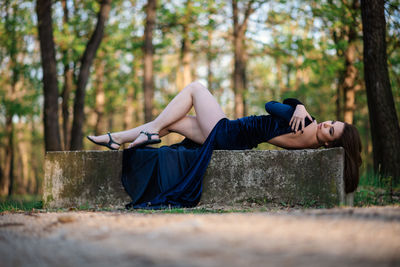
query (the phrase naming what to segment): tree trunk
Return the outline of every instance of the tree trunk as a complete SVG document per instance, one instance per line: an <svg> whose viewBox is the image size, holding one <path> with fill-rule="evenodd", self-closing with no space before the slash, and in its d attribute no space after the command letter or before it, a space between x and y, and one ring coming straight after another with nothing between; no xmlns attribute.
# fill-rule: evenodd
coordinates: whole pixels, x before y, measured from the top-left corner
<svg viewBox="0 0 400 267"><path fill-rule="evenodd" d="M134 114L135 110L134 106L135 88L135 86L134 85L130 85L127 90L127 94L125 104L125 112L123 124L124 125L124 129L129 129L133 127L134 123Z"/></svg>
<svg viewBox="0 0 400 267"><path fill-rule="evenodd" d="M0 163L0 196L3 195L3 186L4 176L4 172L2 167Z"/></svg>
<svg viewBox="0 0 400 267"><path fill-rule="evenodd" d="M356 46L354 42L355 40L349 34L349 42L348 47L345 52L346 69L342 89L343 87L343 94L345 98L344 105L344 121L351 124L353 123L353 118L355 107L355 91L356 79L358 75L358 71L354 64L356 50Z"/></svg>
<svg viewBox="0 0 400 267"><path fill-rule="evenodd" d="M31 129L31 123L29 123L29 118L30 120L32 116L31 113L28 117L28 121L22 124L23 128L22 130L25 134L25 146L26 144L25 151L26 151L25 155L26 159L22 159L27 161L27 164L26 164L28 172L27 175L27 180L28 182L26 190L29 194L35 194L36 184L36 179L37 179L35 175L34 168L35 161L37 161L38 160L33 157L32 158L33 142L34 142L33 137L34 133Z"/></svg>
<svg viewBox="0 0 400 267"><path fill-rule="evenodd" d="M240 58L240 54L242 51L242 44L239 39L239 13L238 9L237 0L232 0L233 22L233 37L234 59L233 81L234 101L234 118L244 117L244 114L242 89L243 87L243 82L240 74L243 62L241 62Z"/></svg>
<svg viewBox="0 0 400 267"><path fill-rule="evenodd" d="M153 68L153 58L154 50L152 41L153 37L153 29L155 25L156 11L157 0L148 0L146 7L146 21L144 33L144 45L143 49L144 57L144 73L143 84L144 100L144 104L145 122L150 122L153 118L153 105L154 91Z"/></svg>
<svg viewBox="0 0 400 267"><path fill-rule="evenodd" d="M250 15L253 11L252 6L253 1L249 1L248 5L244 13L244 18L240 24L239 19L238 0L232 0L233 24L233 36L234 58L233 86L235 98L234 118L236 118L245 116L246 111L245 104L245 98L244 94L246 87L246 62L245 39L245 35L247 28L248 19Z"/></svg>
<svg viewBox="0 0 400 267"><path fill-rule="evenodd" d="M8 177L8 183L9 181L8 188L8 196L10 196L13 194L14 174L14 144L13 146L14 126L12 121L7 126L11 128L6 130L9 134L7 150L6 161L7 166L6 170ZM12 120L12 116L11 119Z"/></svg>
<svg viewBox="0 0 400 267"><path fill-rule="evenodd" d="M344 121L351 124L353 123L353 119L355 108L355 93L356 83L358 75L358 69L354 66L356 55L357 27L358 29L358 16L354 16L352 21L349 26L348 37L348 46L344 53L346 70L345 70L342 88L343 88L344 104ZM359 4L359 0L353 0L350 8L352 9L351 14L358 14L357 11L360 7Z"/></svg>
<svg viewBox="0 0 400 267"><path fill-rule="evenodd" d="M52 151L61 150L61 146L58 119L58 92L57 75L53 34L51 11L51 0L37 0L36 10L38 18L38 28L40 44L43 73L44 99L44 125L45 147L46 151Z"/></svg>
<svg viewBox="0 0 400 267"><path fill-rule="evenodd" d="M29 152L30 144L27 140L27 136L28 132L26 130L26 124L21 121L19 121L17 125L16 136L16 146L18 149L18 156L20 159L21 166L20 170L20 175L16 176L18 179L18 194L25 194L29 191L30 177L30 167L28 155L30 154Z"/></svg>
<svg viewBox="0 0 400 267"><path fill-rule="evenodd" d="M280 57L278 56L276 59L276 60L277 76L276 82L277 90L276 88L274 99L278 101L280 100L282 91L284 90L284 85L282 71L282 61Z"/></svg>
<svg viewBox="0 0 400 267"><path fill-rule="evenodd" d="M104 81L104 73L105 63L104 61L100 61L97 65L96 71L95 73L96 77L95 88L95 97L96 95L95 104L95 112L96 116L95 135L100 135L105 133L106 129L106 122L104 117L105 103Z"/></svg>
<svg viewBox="0 0 400 267"><path fill-rule="evenodd" d="M352 124L355 108L355 95L356 89L360 86L357 84L358 70L354 65L357 51L358 28L359 22L359 14L360 4L359 0L353 0L350 2L342 1L341 8L348 10L345 14L343 20L349 21L339 27L332 30L332 37L336 46L336 53L339 58L345 57L345 66L344 70L338 72L338 76L336 100L336 119L342 121ZM343 51L341 48L341 42L347 41L347 48ZM330 8L337 8L336 3L329 1Z"/></svg>
<svg viewBox="0 0 400 267"><path fill-rule="evenodd" d="M41 180L42 175L41 175L39 170L43 168L41 168L41 163L37 158L37 150L35 149L37 146L36 141L34 136L35 136L37 132L36 129L36 124L33 118L34 117L31 113L29 123L30 126L29 129L31 133L31 143L30 158L33 159L37 159L31 161L31 167L32 185L31 183L32 188L32 192L35 194L40 194L41 188L41 184L42 178Z"/></svg>
<svg viewBox="0 0 400 267"><path fill-rule="evenodd" d="M191 65L191 53L190 49L191 45L191 41L189 39L188 32L189 30L187 25L184 25L184 37L182 41L181 55L181 59L183 68L183 86L185 86L192 82Z"/></svg>
<svg viewBox="0 0 400 267"><path fill-rule="evenodd" d="M69 108L69 104L70 94L73 90L73 83L74 85L73 76L73 68L70 67L70 50L68 46L62 50L63 57L64 71L64 82L62 94L62 130L63 136L62 134L63 140L64 150L69 150L70 146L70 126L69 119L70 115ZM69 22L69 9L68 11L66 0L62 0L62 4L64 12L63 20L64 28L65 30ZM63 31L64 34L70 34L66 31Z"/></svg>
<svg viewBox="0 0 400 267"><path fill-rule="evenodd" d="M386 43L385 37L386 33L386 26L384 10L384 0L361 0L361 6L363 29L364 53L364 74L366 86L373 147L374 170L387 177L392 176L397 184L400 179L400 129L395 107L389 79L387 64Z"/></svg>
<svg viewBox="0 0 400 267"><path fill-rule="evenodd" d="M69 120L70 116L69 108L69 103L70 95L73 90L74 85L73 80L73 69L70 68L67 63L67 65L64 65L64 85L62 95L62 115L63 119L62 123L63 135L64 150L69 150L70 148L70 143L71 139L70 132L70 124Z"/></svg>
<svg viewBox="0 0 400 267"><path fill-rule="evenodd" d="M138 114L139 109L137 106L137 90L138 86L140 83L138 75L139 70L140 66L138 61L134 60L132 64L132 68L133 80L132 84L128 87L127 96L125 104L124 126L124 129L129 129L133 127L138 120Z"/></svg>
<svg viewBox="0 0 400 267"><path fill-rule="evenodd" d="M14 160L13 162L14 155L13 142L14 126L12 120L13 116L7 115L6 120L6 128L5 128L7 136L7 141L5 159L5 164L3 178L1 181L0 188L0 195L11 195L12 193L13 175L13 166Z"/></svg>
<svg viewBox="0 0 400 267"><path fill-rule="evenodd" d="M186 3L185 20L183 26L183 35L181 53L181 58L183 69L183 86L187 86L188 84L192 82L191 63L191 42L189 34L192 17L192 7L191 0L187 0Z"/></svg>
<svg viewBox="0 0 400 267"><path fill-rule="evenodd" d="M214 87L213 86L213 79L212 62L214 57L213 54L212 43L213 35L212 35L213 33L211 28L208 29L207 49L207 79L208 89L211 91L213 91Z"/></svg>
<svg viewBox="0 0 400 267"><path fill-rule="evenodd" d="M336 120L341 121L343 121L343 111L342 107L343 91L343 80L344 78L342 73L339 73L339 74L336 93L336 98L335 102L336 108Z"/></svg>
<svg viewBox="0 0 400 267"><path fill-rule="evenodd" d="M111 8L111 0L102 0L100 10L98 14L98 19L96 27L87 45L84 53L81 59L81 63L78 78L75 98L74 105L74 109L73 122L71 134L71 150L78 150L82 149L83 133L82 129L85 117L84 110L84 103L86 91L85 90L86 86L89 76L90 72L90 68L92 64L99 46L103 37L105 25L107 19Z"/></svg>

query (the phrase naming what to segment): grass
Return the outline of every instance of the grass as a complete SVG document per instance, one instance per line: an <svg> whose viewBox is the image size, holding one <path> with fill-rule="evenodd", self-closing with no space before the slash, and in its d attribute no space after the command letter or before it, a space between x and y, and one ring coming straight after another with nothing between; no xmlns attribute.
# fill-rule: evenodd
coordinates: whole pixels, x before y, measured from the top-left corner
<svg viewBox="0 0 400 267"><path fill-rule="evenodd" d="M354 200L354 205L360 207L375 205L382 206L387 205L400 204L400 185L393 185L391 177L382 177L371 171L367 172L360 177L359 185L355 193Z"/></svg>
<svg viewBox="0 0 400 267"><path fill-rule="evenodd" d="M393 186L390 177L381 177L371 172L367 172L361 176L358 188L354 195L354 205L357 207L363 207L375 205L381 206L388 205L400 205L400 185ZM257 211L263 211L263 207L266 208L265 203L257 203L257 208L207 208L203 207L187 208L172 208L160 210L152 210L142 209L129 211L129 212L148 214L195 214L218 213L246 212ZM0 212L19 212L34 211L43 209L43 204L40 196L36 195L16 195L9 197L0 197ZM62 212L66 211L116 211L119 209L113 208L97 208L86 205L80 205L82 206L66 209L46 210L50 211ZM314 207L315 203L306 203L302 206L303 208ZM283 208L289 205L286 203L281 203L280 207Z"/></svg>
<svg viewBox="0 0 400 267"><path fill-rule="evenodd" d="M161 214L199 214L220 213L239 212L243 212L243 210L229 210L217 209L197 208L166 208L168 209L155 210L141 209L133 210L131 211L136 213L153 214L157 213Z"/></svg>
<svg viewBox="0 0 400 267"><path fill-rule="evenodd" d="M38 211L43 209L43 203L40 196L36 195L15 195L10 197L0 197L0 212L17 212ZM169 208L160 210L138 209L128 211L133 213L154 214L197 214L218 213L241 212L247 212L251 210L245 209L220 209L210 208L196 207L194 208ZM122 209L104 207L103 208L93 207L87 204L85 204L80 206L76 207L56 209L46 209L46 211L54 212L77 211L117 211ZM126 211L125 208L121 210Z"/></svg>
<svg viewBox="0 0 400 267"><path fill-rule="evenodd" d="M14 195L10 197L1 197L0 200L0 212L6 212L4 211L12 212L29 211L33 211L38 209L42 209L43 205L41 199L41 197L37 195Z"/></svg>

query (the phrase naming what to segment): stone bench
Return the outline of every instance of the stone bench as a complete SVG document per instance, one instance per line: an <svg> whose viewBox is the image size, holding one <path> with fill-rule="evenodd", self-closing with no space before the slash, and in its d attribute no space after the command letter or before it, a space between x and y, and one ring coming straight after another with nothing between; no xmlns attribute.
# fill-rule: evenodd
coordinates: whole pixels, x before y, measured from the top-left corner
<svg viewBox="0 0 400 267"><path fill-rule="evenodd" d="M214 151L204 178L201 204L240 205L241 202L250 201L259 203L294 204L309 206L320 206L329 207L342 204L352 204L352 195L346 196L344 190L343 174L344 162L344 151L341 147L331 149L305 150L257 150L235 151ZM122 187L120 179L122 168L122 151L79 151L75 152L47 152L45 158L45 171L43 200L45 207L54 208L87 206L88 207L109 207L122 206L131 200Z"/></svg>

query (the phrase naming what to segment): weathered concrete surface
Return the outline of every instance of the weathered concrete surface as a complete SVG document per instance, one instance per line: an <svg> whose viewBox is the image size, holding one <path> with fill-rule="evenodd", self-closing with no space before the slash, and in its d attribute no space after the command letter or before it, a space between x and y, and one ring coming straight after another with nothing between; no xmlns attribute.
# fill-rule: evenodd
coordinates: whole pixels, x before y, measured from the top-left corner
<svg viewBox="0 0 400 267"><path fill-rule="evenodd" d="M213 155L205 176L201 204L220 203L218 204L232 204L250 200L259 203L272 203L301 204L309 206L332 206L345 202L343 178L343 151L340 147L333 149L315 150L273 151L269 150L261 151L214 151ZM129 197L125 192L120 182L122 159L122 151L80 151L78 152L47 152L45 159L45 174L43 196L45 206L51 208L78 206L96 206L100 207L121 206L129 202Z"/></svg>
<svg viewBox="0 0 400 267"><path fill-rule="evenodd" d="M253 202L262 203L276 203L297 204L311 206L319 205L332 206L345 202L343 175L344 162L343 157L343 148L315 150L270 150L226 151L214 154L206 173L204 180L204 190L201 203L218 203L233 204L247 199Z"/></svg>
<svg viewBox="0 0 400 267"><path fill-rule="evenodd" d="M400 207L339 208L318 210L302 210L253 213L196 214L144 214L128 212L96 212L18 213L0 213L0 266L80 266L208 266L267 266L326 267L349 266L353 267L400 266Z"/></svg>
<svg viewBox="0 0 400 267"><path fill-rule="evenodd" d="M129 202L130 198L125 192L120 180L122 169L122 152L114 151L66 151L64 152L47 152L45 158L45 174L43 186L43 199L44 205L50 208L69 207L73 206L77 207L82 206L99 206L103 207L112 206L121 206Z"/></svg>

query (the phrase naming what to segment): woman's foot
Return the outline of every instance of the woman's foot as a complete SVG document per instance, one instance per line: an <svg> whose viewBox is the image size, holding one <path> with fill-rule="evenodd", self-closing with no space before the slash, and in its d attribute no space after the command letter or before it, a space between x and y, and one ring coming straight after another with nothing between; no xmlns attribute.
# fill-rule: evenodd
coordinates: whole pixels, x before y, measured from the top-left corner
<svg viewBox="0 0 400 267"><path fill-rule="evenodd" d="M154 131L141 131L139 135L128 147L129 148L136 147L140 147L152 144L156 144L161 142L160 138L158 133Z"/></svg>
<svg viewBox="0 0 400 267"><path fill-rule="evenodd" d="M112 150L118 150L120 147L121 146L120 141L118 138L109 133L106 133L108 134L97 136L87 136L87 138L95 144L105 146Z"/></svg>

